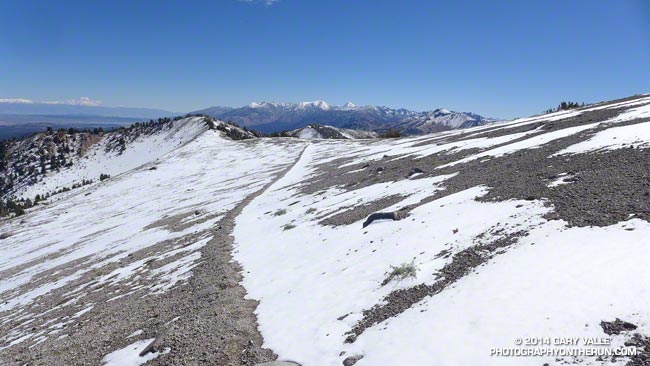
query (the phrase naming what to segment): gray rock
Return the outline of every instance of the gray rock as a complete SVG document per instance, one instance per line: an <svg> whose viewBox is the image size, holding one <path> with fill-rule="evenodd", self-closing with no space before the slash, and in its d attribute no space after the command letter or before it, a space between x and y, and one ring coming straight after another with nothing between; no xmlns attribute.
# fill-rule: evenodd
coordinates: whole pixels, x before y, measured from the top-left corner
<svg viewBox="0 0 650 366"><path fill-rule="evenodd" d="M629 322L624 321L618 318L611 322L601 321L600 325L605 333L609 335L617 335L625 331L631 331L637 329L637 326Z"/></svg>
<svg viewBox="0 0 650 366"><path fill-rule="evenodd" d="M411 169L408 174L407 177L410 177L416 174L423 173L425 172L421 169L417 167L415 167Z"/></svg>
<svg viewBox="0 0 650 366"><path fill-rule="evenodd" d="M343 362L343 365L346 366L352 366L355 364L365 356L362 355L354 355L356 356L351 356L346 358Z"/></svg>
<svg viewBox="0 0 650 366"><path fill-rule="evenodd" d="M140 352L139 356L142 357L150 353L154 353L158 352L162 350L162 345L164 338L164 333L162 333L159 335Z"/></svg>

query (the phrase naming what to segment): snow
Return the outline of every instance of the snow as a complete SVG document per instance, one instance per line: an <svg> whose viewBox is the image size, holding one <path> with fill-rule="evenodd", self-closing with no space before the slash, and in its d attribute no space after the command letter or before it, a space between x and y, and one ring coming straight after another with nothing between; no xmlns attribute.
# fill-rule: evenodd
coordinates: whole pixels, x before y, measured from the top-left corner
<svg viewBox="0 0 650 366"><path fill-rule="evenodd" d="M251 108L255 108L274 107L287 107L292 105L289 103L266 102L252 102L247 105L247 107Z"/></svg>
<svg viewBox="0 0 650 366"><path fill-rule="evenodd" d="M598 132L588 140L572 145L558 152L555 155L584 153L603 150L611 150L634 147L650 147L650 122L641 123L619 127L614 127Z"/></svg>
<svg viewBox="0 0 650 366"><path fill-rule="evenodd" d="M162 157L194 139L208 130L207 126L204 122L202 117L194 117L173 122L172 128L147 136L142 136L135 141L128 144L127 149L121 153L116 151L106 152L107 139L95 145L70 169L65 169L55 173L50 173L45 180L35 185L22 188L17 193L18 197L32 198L38 194L43 195L61 187L68 187L85 179L98 181L100 174L108 174L113 177Z"/></svg>
<svg viewBox="0 0 650 366"><path fill-rule="evenodd" d="M121 349L119 349L105 356L102 361L104 366L136 366L141 365L151 360L156 358L162 354L168 353L169 349L158 353L152 352L140 357L139 354L146 346L154 340L153 338L151 339L144 339L131 344Z"/></svg>
<svg viewBox="0 0 650 366"><path fill-rule="evenodd" d="M610 120L605 122L614 123L624 122L636 119L650 118L650 100L645 102L649 103L635 108L631 108L622 113ZM630 105L638 105L638 102Z"/></svg>
<svg viewBox="0 0 650 366"><path fill-rule="evenodd" d="M301 190L322 164L334 162L340 168L409 156L416 160L436 154L457 154L472 148L480 150L443 166L450 167L536 148L555 140L607 127L557 154L573 154L632 147L650 147L650 122L620 126L633 120L650 117L650 96L634 100L565 111L470 129L393 140L304 142L297 139L232 142L192 118L165 133L137 141L119 157L97 151L84 165L48 177L43 186L47 189L105 172L114 176L108 181L56 196L49 205L30 210L21 222L15 219L2 223L2 231L14 234L0 243L3 254L0 283L0 322L23 322L1 338L3 346L46 341L68 324L92 318L94 305L85 297L98 288L121 287L103 301L114 301L139 290L141 296L158 296L189 279L203 259L200 251L214 239L210 229L242 200L262 188L304 151L299 161L287 174L243 208L234 228L234 260L240 263L247 296L259 302L255 313L265 345L283 360L294 360L305 366L340 366L347 356L364 355L356 365L421 365L431 361L440 366L507 365L536 366L577 360L553 357L496 357L489 354L494 348L517 348L513 340L523 337L606 337L598 323L619 318L638 324L640 334L650 332L648 269L650 223L633 218L604 227L569 227L565 221L544 219L554 208L543 200L478 201L491 187L476 186L430 201L456 173L353 186L330 186L309 194ZM346 335L371 307L384 304L385 296L395 290L437 283L439 271L464 249L523 231L528 234L434 296L426 297L405 311L367 329L352 343L345 343ZM417 206L399 221L382 220L362 229L363 216L351 223L336 226L321 224L355 208L379 202L389 196L394 201L383 211L395 211L408 206ZM558 124L585 111L605 108L627 108L607 121L546 131L543 126L496 137L485 137L486 131L502 131L555 120ZM105 355L103 365L140 365L160 355L137 356L152 339L144 339ZM28 307L42 296L67 286L68 300L41 314L32 314ZM381 285L390 267L412 262L417 268L416 276ZM34 321L61 307L73 308L69 319L48 318L42 330L31 331ZM624 365L628 359L600 363L593 359L577 359L584 365ZM574 175L565 172L546 184L554 190ZM316 129L301 130L301 138L318 138ZM621 346L628 335L613 336L613 346ZM133 341L144 332L137 329L126 338ZM307 102L303 106L325 108L322 102ZM133 253L143 254L136 260L128 260ZM116 269L101 271L108 265L117 265ZM285 209L283 216L271 214ZM39 187L24 194L34 195Z"/></svg>
<svg viewBox="0 0 650 366"><path fill-rule="evenodd" d="M462 132L456 131L432 135L413 137L398 140L388 141L380 141L371 145L361 145L356 148L352 145L348 145L345 149L340 149L340 154L344 156L351 156L355 157L341 166L341 167L381 160L384 156L388 155L393 159L409 156L417 158L421 158L442 152L453 153L460 152L464 150L478 148L483 149L502 144L533 134L540 132L540 128L533 130L496 137L480 137L469 139L464 139L452 142L446 142L444 138L456 136Z"/></svg>
<svg viewBox="0 0 650 366"><path fill-rule="evenodd" d="M547 187L552 188L562 185L571 183L569 182L571 181L566 181L567 178L571 178L573 176L566 173L560 173L562 174L558 174L558 177L547 185Z"/></svg>
<svg viewBox="0 0 650 366"><path fill-rule="evenodd" d="M249 204L237 219L234 233L237 246L235 259L245 267L243 283L250 297L260 301L257 311L259 325L267 347L271 348L283 359L292 359L304 365L340 365L344 357L338 355L344 350L350 356L363 342L349 346L343 342L345 334L365 310L378 303L393 289L434 282L436 272L450 260L435 255L446 249L453 254L473 244L472 238L500 222L507 222L506 232L539 226L545 221L540 217L547 211L542 202L516 201L497 203L478 203L474 198L487 192L484 187L476 187L417 207L406 220L378 222L362 230L360 221L345 226L323 227L317 221L354 205L364 204L389 195L400 194L406 198L386 210L392 211L409 204L416 203L444 187L444 182L449 176L402 181L398 184L383 183L348 192L328 191L321 195L300 195L295 192L295 185L311 174L313 166L321 162L319 158L329 147L311 145L298 164L269 190ZM420 270L415 278L380 286L389 267L414 260ZM364 364L403 364L398 358L388 357L379 362L368 362ZM264 215L260 212L287 209L287 214L280 216ZM430 359L433 355L420 350L413 355L420 360ZM304 214L308 208L315 208L318 218ZM291 222L295 228L283 232L282 226ZM376 351L373 347L362 351L368 354ZM287 208L287 202L300 202ZM337 320L345 314L352 314L341 320ZM453 228L461 228L455 234Z"/></svg>
<svg viewBox="0 0 650 366"><path fill-rule="evenodd" d="M325 110L328 110L332 108L324 101L311 101L309 102L302 102L298 103L296 107L297 109L314 108Z"/></svg>
<svg viewBox="0 0 650 366"><path fill-rule="evenodd" d="M435 357L437 365L470 366L484 364L536 366L546 363L554 364L555 357L496 358L489 355L490 349L502 347L513 348L517 337L606 337L599 325L601 320L611 320L620 317L641 325L641 333L650 329L646 310L650 292L645 289L650 277L649 271L635 271L636 275L630 276L629 268L645 268L645 259L650 253L645 238L650 232L650 223L643 221L633 220L602 228L564 228L562 223L548 224L532 230L530 235L522 240L517 248L497 257L487 266L477 273L466 277L454 286L410 309L399 317L391 319L382 331L376 326L361 336L354 345L352 352L362 352L366 356L357 365L390 364L397 359L399 364L420 364L423 360ZM615 364L626 364L623 358ZM582 364L591 364L587 359Z"/></svg>
<svg viewBox="0 0 650 366"><path fill-rule="evenodd" d="M45 314L31 314L26 307L56 289L73 285L67 296L76 297L86 294L103 285L127 287L115 299L137 290L149 295L159 294L188 279L201 258L200 251L212 238L211 229L226 212L271 180L274 175L293 161L302 149L302 143L282 143L260 140L249 144L223 139L217 131L204 131L189 144L175 146L176 150L156 161L157 169L139 168L88 187L55 196L50 204L33 209L20 219L2 222L2 232L13 232L12 236L0 242L0 249L5 253L0 264L0 272L7 274L0 278L0 323L21 317L49 316ZM186 130L177 130L178 135L190 136L198 130L189 123ZM61 304L89 312L88 306L71 301ZM178 216L178 229L165 224L165 219ZM136 252L147 253L141 260L129 261L129 255ZM159 261L170 258L165 266L148 266L146 262ZM103 267L117 263L117 269L105 273ZM152 281L154 286L142 288L139 281ZM48 276L50 271L57 271L60 275ZM8 335L2 335L0 340L8 341ZM169 140L174 145L180 140Z"/></svg>
<svg viewBox="0 0 650 366"><path fill-rule="evenodd" d="M435 360L436 365L528 365L553 364L558 357L491 357L491 348L515 348L514 339L521 337L606 337L598 323L622 318L640 326L641 333L650 331L650 317L644 309L650 297L645 285L650 279L650 271L636 270L633 277L628 271L645 267L644 260L650 253L644 239L650 232L650 223L635 219L600 228L569 227L561 220L547 221L543 216L554 209L541 200L492 202L476 202L489 188L478 186L421 205L400 221L381 220L361 229L362 218L350 225L324 226L318 223L353 207L365 205L388 196L402 196L399 202L383 210L392 211L419 202L441 190L451 175L381 183L357 189L333 187L311 194L300 193L301 182L312 176L317 165L343 158L342 168L374 160L425 156L441 152L456 152L475 147L486 150L451 163L446 166L537 148L546 143L602 126L600 122L545 132L543 128L493 138L479 137L485 126L466 131L471 138L449 143L447 137L458 136L458 132L372 143L346 142L325 142L310 145L294 168L286 176L250 203L236 220L234 232L236 247L235 258L244 268L244 284L250 298L258 300L257 316L265 347L273 349L281 360L293 360L305 366L339 366L347 356L364 355L356 365L420 365L425 360ZM427 297L399 315L366 329L353 344L344 343L347 333L363 316L363 311L381 303L392 290L436 282L436 273L460 251L476 244L478 234L487 232L486 243L506 233L527 232L517 243L431 298ZM609 131L620 139L628 133L630 142L646 147L645 122L634 126L614 127L596 134L593 140ZM390 266L413 262L418 268L416 277L381 285ZM544 120L561 120L583 112L573 111L544 116ZM551 189L566 183L567 172L548 184ZM622 346L627 336L614 336L610 348ZM581 365L602 365L593 358L582 359ZM607 365L624 365L628 360L623 357ZM284 216L261 214L286 209ZM619 121L630 120L625 111L615 118ZM636 117L645 112L636 103ZM288 223L296 226L288 231L282 228ZM449 256L438 256L445 249Z"/></svg>
<svg viewBox="0 0 650 366"><path fill-rule="evenodd" d="M303 139L318 139L323 137L316 130L309 126L306 127L301 129L298 135L298 138Z"/></svg>
<svg viewBox="0 0 650 366"><path fill-rule="evenodd" d="M640 98L629 101L605 104L598 104L578 109L560 111L547 114L524 118L520 118L507 122L499 123L500 128L494 129L497 130L507 129L522 126L534 123L562 121L574 117L578 116L586 112L606 109L625 108L636 106L641 106L650 104L650 96Z"/></svg>
<svg viewBox="0 0 650 366"><path fill-rule="evenodd" d="M353 203L362 204L403 190L404 196L422 189L429 195L444 185L445 176L433 183L420 178L421 187L402 180L399 185L373 186L349 192L327 192L321 195L297 194L295 186L310 174L321 156L317 146L310 146L297 166L284 178L247 206L237 220L235 235L237 246L236 259L245 267L243 283L251 297L260 301L257 309L258 323L266 344L282 358L294 360L306 366L338 365L349 355L364 354L358 365L399 364L422 364L423 360L435 359L438 365L539 365L555 358L496 358L489 355L492 348L513 347L515 338L529 336L604 337L599 321L622 317L648 328L650 317L640 315L650 298L644 284L650 280L650 272L646 271L633 278L626 273L631 268L644 268L644 260L650 253L643 239L650 233L650 222L633 220L602 228L567 228L563 221L546 221L542 216L551 209L539 201L477 202L474 198L486 193L485 187L475 187L417 207L408 218L400 221L381 221L361 230L360 221L347 226L321 227L315 222L347 207ZM344 344L345 334L362 316L361 312L377 304L392 290L435 281L435 273L451 259L435 256L445 248L453 254L473 244L473 237L501 223L506 232L529 231L511 250L492 259L488 265L462 279L436 296L425 299L400 315L368 329L352 344ZM390 266L412 261L418 266L417 278L379 286ZM277 217L260 212L286 208L287 214ZM317 209L318 219L305 214L308 207ZM290 221L295 227L283 232L282 225ZM393 210L410 200L406 199L388 210ZM394 191L377 192L395 186ZM287 202L300 202L288 208Z"/></svg>
<svg viewBox="0 0 650 366"><path fill-rule="evenodd" d="M502 146L463 158L457 161L456 161L436 167L439 169L464 163L486 157L497 157L516 152L525 149L534 149L552 141L562 138L587 130L591 129L599 125L599 123L593 123L563 129L536 135L527 139Z"/></svg>
<svg viewBox="0 0 650 366"><path fill-rule="evenodd" d="M140 329L133 332L133 333L126 337L129 338L135 337L143 333L143 330Z"/></svg>

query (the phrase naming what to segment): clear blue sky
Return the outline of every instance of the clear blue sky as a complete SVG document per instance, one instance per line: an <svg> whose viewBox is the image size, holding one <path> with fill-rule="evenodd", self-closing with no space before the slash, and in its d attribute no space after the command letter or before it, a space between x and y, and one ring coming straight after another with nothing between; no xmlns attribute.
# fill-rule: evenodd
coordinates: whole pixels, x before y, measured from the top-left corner
<svg viewBox="0 0 650 366"><path fill-rule="evenodd" d="M282 101L325 100L334 105L349 100L357 104L375 104L424 110L440 107L498 117L510 117L534 114L565 99L590 102L650 92L650 1L437 1L339 0L279 0L268 6L263 0L169 1L46 1L0 0L0 98L26 98L40 101L72 99L87 96L109 105L152 107L184 112L214 105L240 106L252 101Z"/></svg>

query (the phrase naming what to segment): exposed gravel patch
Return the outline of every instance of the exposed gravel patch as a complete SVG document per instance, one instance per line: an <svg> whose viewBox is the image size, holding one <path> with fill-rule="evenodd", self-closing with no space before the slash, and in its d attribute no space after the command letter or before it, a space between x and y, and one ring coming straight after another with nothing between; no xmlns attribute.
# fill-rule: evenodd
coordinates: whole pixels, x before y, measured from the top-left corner
<svg viewBox="0 0 650 366"><path fill-rule="evenodd" d="M607 127L603 126L553 141L534 149L527 149L499 157L492 157L486 160L480 159L440 169L434 167L463 158L464 154L448 155L444 153L417 159L406 157L398 160L374 163L385 167L380 177L376 177L371 173L333 174L337 168L330 165L321 167L324 174L329 174L338 186L344 187L352 181L360 180L351 190L378 183L404 180L414 166L427 167L426 171L415 179L445 174L459 173L444 182L445 190L439 191L416 204L401 210L405 215L415 207L481 184L490 187L489 193L479 200L486 201L500 201L512 199L532 200L542 199L556 210L547 215L547 219L561 219L573 226L607 226L633 216L650 220L650 166L646 163L650 157L650 149L640 148L627 148L584 154L550 156L573 144L584 141ZM327 185L320 180L314 180L303 187L304 193L315 193ZM361 206L347 210L346 217L361 219L369 212ZM553 187L547 185L563 173L571 174L571 183ZM621 126L649 122L649 118L615 124ZM329 219L327 225L350 224L349 220ZM589 114L584 114L582 123L592 123ZM356 174L366 175L366 179L360 178ZM356 165L349 170L360 169Z"/></svg>

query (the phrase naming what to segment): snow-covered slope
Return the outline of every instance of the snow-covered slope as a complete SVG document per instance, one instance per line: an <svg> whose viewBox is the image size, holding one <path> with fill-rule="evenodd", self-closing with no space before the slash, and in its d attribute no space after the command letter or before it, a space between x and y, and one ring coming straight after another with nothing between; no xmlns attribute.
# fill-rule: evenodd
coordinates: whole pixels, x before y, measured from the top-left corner
<svg viewBox="0 0 650 366"><path fill-rule="evenodd" d="M594 365L625 365L648 356L595 358L583 352L610 352L627 344L623 352L648 352L639 341L650 336L650 313L646 308L650 295L645 289L650 273L644 264L650 254L645 237L650 234L643 183L605 175L615 169L629 170L636 177L650 174L645 164L611 167L606 157L585 155L573 160L565 153L583 153L619 140L617 148L626 147L628 163L636 156L647 156L648 139L643 121L650 97L514 121L504 126L492 125L424 137L372 143L322 143L309 146L294 169L243 210L235 228L238 261L246 268L244 284L251 298L259 299L258 319L266 344L284 360L293 360L305 366L342 365L357 360L355 365L429 365L502 365L583 364ZM622 189L629 198L619 201L614 209L593 204L588 197L596 191L604 195ZM603 323L620 318L635 325L635 330L606 335ZM398 212L399 221L383 220L361 227L369 212ZM554 173L569 170L574 178L570 184L546 188ZM415 276L388 280L390 273L401 266L413 267ZM532 357L506 357L503 352L539 351ZM584 344L590 339L605 339L606 345ZM569 338L578 340L574 347L559 343ZM335 171L338 178L323 184ZM610 180L594 180L601 174Z"/></svg>
<svg viewBox="0 0 650 366"><path fill-rule="evenodd" d="M143 134L124 144L124 148L115 146L117 141L125 137L118 135L107 136L93 146L68 169L63 169L52 173L38 184L21 187L16 193L16 197L33 197L37 194L43 195L54 190L58 187L68 187L85 179L92 180L97 180L101 174L107 174L111 176L115 176L155 160L168 153L175 150L208 130L208 126L200 116L176 121L166 128L151 134Z"/></svg>
<svg viewBox="0 0 650 366"><path fill-rule="evenodd" d="M356 130L339 128L315 124L314 124L288 132L287 135L303 139L360 139L377 138L378 134L374 132L370 131Z"/></svg>
<svg viewBox="0 0 650 366"><path fill-rule="evenodd" d="M454 112L444 109L438 109L431 112L424 112L409 118L399 124L395 127L407 134L423 134L453 129L473 127L497 121L493 119L483 117L473 113Z"/></svg>
<svg viewBox="0 0 650 366"><path fill-rule="evenodd" d="M94 346L87 358L75 357L77 364L101 364L103 356L138 339L126 339L131 333L150 335L149 327L158 325L148 320L150 310L170 325L181 313L163 312L167 306L177 311L190 300L183 294L174 295L173 288L188 281L207 255L208 248L222 242L218 229L225 215L249 195L268 183L277 172L289 164L301 150L302 145L260 141L252 144L227 140L217 131L207 131L198 120L189 119L175 132L142 141L136 151L152 159L147 153L155 146L173 145L174 151L147 165L96 184L60 194L46 206L38 205L19 219L3 222L1 229L6 236L0 243L3 254L0 263L0 364L10 365L17 361L8 359L4 350L7 346L24 347L17 357L28 357L36 364L54 363L28 351L27 347L48 341L51 346L74 350L97 334L89 323L106 315L111 329L103 329L100 333L111 341ZM182 141L200 132L191 143L182 145ZM53 358L62 351L55 351Z"/></svg>
<svg viewBox="0 0 650 366"><path fill-rule="evenodd" d="M105 364L119 360L148 361L150 365L251 365L276 359L308 366L440 365L444 366L507 365L646 365L650 355L649 269L650 175L649 94L572 110L408 138L355 140L271 138L231 141L212 129L201 132L187 143L141 166L101 182L59 195L47 205L30 208L22 218L6 220L0 225L0 324L0 363L8 365ZM150 343L152 352L137 356Z"/></svg>
<svg viewBox="0 0 650 366"><path fill-rule="evenodd" d="M175 120L168 119L157 123L147 123L104 133L53 131L39 134L16 143L6 142L7 157L4 163L6 167L0 174L4 181L11 179L13 187L7 187L3 198L23 199L52 194L59 189L77 186L89 181L98 182L101 175L115 176L156 160L195 139L210 129L217 129L233 139L255 138L253 134L234 125L204 117L189 117Z"/></svg>

